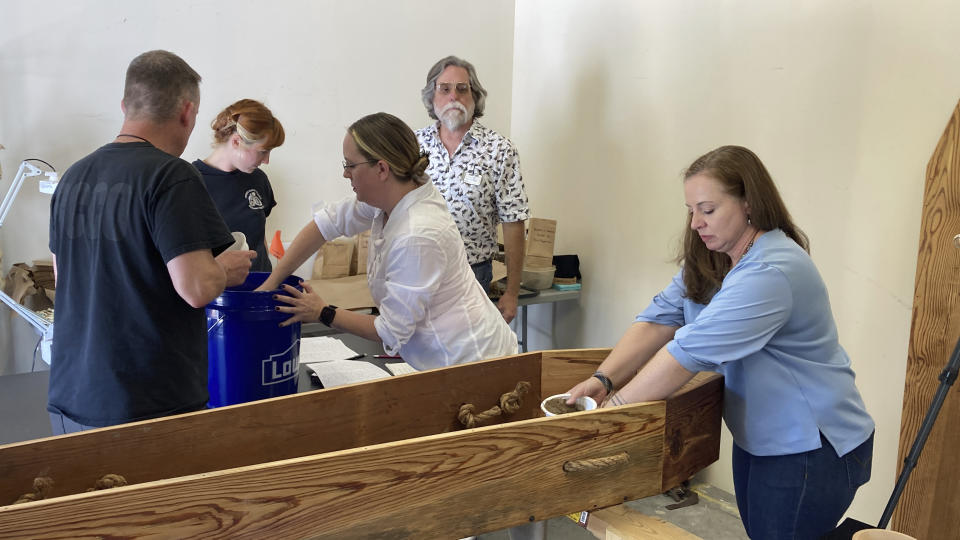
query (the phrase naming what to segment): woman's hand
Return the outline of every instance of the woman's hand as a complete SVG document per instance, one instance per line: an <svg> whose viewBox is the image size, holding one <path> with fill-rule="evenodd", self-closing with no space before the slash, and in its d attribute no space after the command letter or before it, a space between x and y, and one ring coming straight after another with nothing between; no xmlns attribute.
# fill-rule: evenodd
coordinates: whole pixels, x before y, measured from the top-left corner
<svg viewBox="0 0 960 540"><path fill-rule="evenodd" d="M289 306L276 306L277 310L284 313L289 313L294 316L280 323L281 328L297 322L315 322L319 320L321 311L327 304L322 298L315 293L310 285L302 281L300 283L304 290L302 292L291 286L286 284L282 286L284 291L291 296L277 295L273 296L275 300L289 304Z"/></svg>
<svg viewBox="0 0 960 540"><path fill-rule="evenodd" d="M595 377L591 376L578 384L569 390L570 397L566 400L566 404L573 405L579 397L588 396L592 398L599 404L606 397L607 393L603 384Z"/></svg>

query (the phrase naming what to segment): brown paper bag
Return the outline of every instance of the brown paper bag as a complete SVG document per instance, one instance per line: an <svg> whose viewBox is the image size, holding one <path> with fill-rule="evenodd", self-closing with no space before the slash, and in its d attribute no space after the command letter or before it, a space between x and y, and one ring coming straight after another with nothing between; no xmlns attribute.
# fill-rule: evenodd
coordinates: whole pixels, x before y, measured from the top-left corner
<svg viewBox="0 0 960 540"><path fill-rule="evenodd" d="M370 230L356 235L356 248L354 251L351 263L350 275L359 275L367 273L367 258L370 236Z"/></svg>
<svg viewBox="0 0 960 540"><path fill-rule="evenodd" d="M528 222L528 230L524 261L524 267L537 268L548 267L552 265L552 261L556 232L557 220L537 218L530 218Z"/></svg>
<svg viewBox="0 0 960 540"><path fill-rule="evenodd" d="M316 275L318 266L320 270L319 279L329 279L349 276L352 257L355 246L355 240L351 238L349 239L338 239L332 242L328 242L323 245L314 265L314 275Z"/></svg>

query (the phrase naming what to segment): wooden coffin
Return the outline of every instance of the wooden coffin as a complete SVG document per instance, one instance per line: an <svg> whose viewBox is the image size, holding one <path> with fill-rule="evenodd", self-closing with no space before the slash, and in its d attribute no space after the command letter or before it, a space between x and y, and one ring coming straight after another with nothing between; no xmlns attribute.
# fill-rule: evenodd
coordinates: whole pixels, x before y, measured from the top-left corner
<svg viewBox="0 0 960 540"><path fill-rule="evenodd" d="M660 493L682 482L718 458L721 425L722 377L702 373L666 401L650 402L544 418L538 406L543 397L563 392L595 371L609 349L578 350L542 351L81 433L0 446L0 534L0 538L456 538L583 510L592 510ZM466 430L457 418L462 404L474 404L478 411L492 407L521 380L532 385L514 414L494 418L491 424ZM11 504L42 475L55 481L49 499ZM105 474L122 474L131 485L98 491L84 492Z"/></svg>

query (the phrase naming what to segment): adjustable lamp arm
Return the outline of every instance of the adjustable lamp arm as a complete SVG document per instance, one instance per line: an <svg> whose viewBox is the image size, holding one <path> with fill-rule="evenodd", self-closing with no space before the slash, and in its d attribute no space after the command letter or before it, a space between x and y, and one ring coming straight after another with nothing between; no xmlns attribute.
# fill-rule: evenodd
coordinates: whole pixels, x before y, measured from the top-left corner
<svg viewBox="0 0 960 540"><path fill-rule="evenodd" d="M26 161L21 162L20 167L14 180L0 205L0 226L1 228L7 215L13 203L21 188L25 178L29 177L45 175L50 180L42 180L40 190L45 193L51 193L55 190L58 179L58 174L54 171L44 171Z"/></svg>

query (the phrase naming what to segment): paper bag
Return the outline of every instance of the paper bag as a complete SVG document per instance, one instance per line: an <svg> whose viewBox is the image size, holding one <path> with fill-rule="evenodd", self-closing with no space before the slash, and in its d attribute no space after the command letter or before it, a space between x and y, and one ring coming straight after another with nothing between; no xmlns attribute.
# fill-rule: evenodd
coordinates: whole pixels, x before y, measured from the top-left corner
<svg viewBox="0 0 960 540"><path fill-rule="evenodd" d="M350 275L358 275L367 273L367 257L371 232L369 230L356 235L356 245L351 262Z"/></svg>
<svg viewBox="0 0 960 540"><path fill-rule="evenodd" d="M524 267L535 268L551 267L552 263L557 221L552 219L530 218L528 222L528 230L524 261Z"/></svg>
<svg viewBox="0 0 960 540"><path fill-rule="evenodd" d="M328 279L350 276L350 269L355 243L354 239L339 239L332 242L328 242L323 245L319 254L315 262L313 275L317 276L319 267L319 279Z"/></svg>

